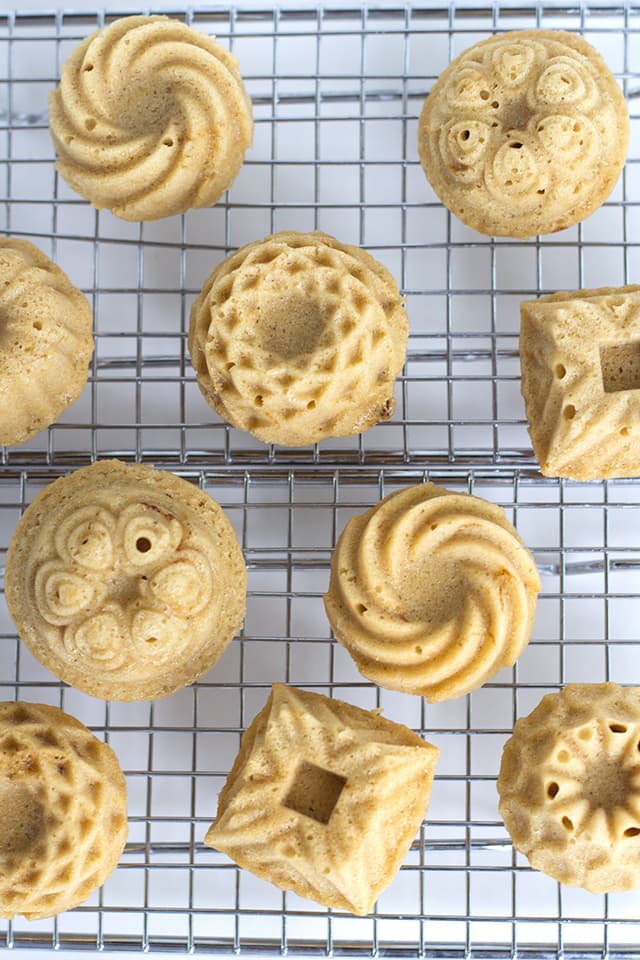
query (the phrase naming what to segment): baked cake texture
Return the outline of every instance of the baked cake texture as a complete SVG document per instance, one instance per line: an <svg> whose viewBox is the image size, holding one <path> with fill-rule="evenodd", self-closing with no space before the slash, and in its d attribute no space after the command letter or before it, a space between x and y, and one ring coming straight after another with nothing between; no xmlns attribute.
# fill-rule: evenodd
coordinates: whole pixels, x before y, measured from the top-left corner
<svg viewBox="0 0 640 960"><path fill-rule="evenodd" d="M562 230L588 217L604 202L614 188L626 159L629 137L629 116L624 96L601 56L581 36L564 31L522 30L494 36L475 45L460 54L438 78L424 104L419 123L418 148L423 169L438 198L467 225L485 234L521 238Z"/></svg>
<svg viewBox="0 0 640 960"><path fill-rule="evenodd" d="M346 245L323 233L282 232L245 246L215 268L192 308L188 345L200 388L208 403L227 421L266 442L301 447L329 437L354 435L391 416L395 407L394 382L405 360L409 324L395 280L385 268L361 248Z"/></svg>
<svg viewBox="0 0 640 960"><path fill-rule="evenodd" d="M77 720L53 706L21 702L0 704L0 916L7 919L22 913L29 921L47 918L78 905L108 878L117 865L127 839L127 801L125 780L114 752Z"/></svg>
<svg viewBox="0 0 640 960"><path fill-rule="evenodd" d="M543 475L581 480L639 476L640 469L640 285L558 293L521 304L520 354L522 375L522 390L533 448Z"/></svg>
<svg viewBox="0 0 640 960"><path fill-rule="evenodd" d="M334 908L360 915L369 914L378 896L394 878L425 816L439 750L405 727L352 705L293 687L275 684L267 703L243 735L240 751L218 800L217 818L206 834L204 843L229 855L236 863L282 888Z"/></svg>
<svg viewBox="0 0 640 960"><path fill-rule="evenodd" d="M9 545L5 578L6 602L20 635L36 658L62 680L94 696L117 700L143 700L166 696L194 681L214 665L241 626L245 610L246 570L239 543L224 511L203 491L170 473L139 465L129 466L114 460L98 462L59 479L41 491L22 516Z"/></svg>
<svg viewBox="0 0 640 960"><path fill-rule="evenodd" d="M640 688L606 684L570 684L556 694L547 694L530 715L517 721L512 738L505 744L498 782L501 815L517 849L526 855L533 867L566 884L581 887L593 893L616 892L640 887L640 765L638 761L640 734Z"/></svg>
<svg viewBox="0 0 640 960"><path fill-rule="evenodd" d="M24 240L7 237L0 239L0 445L21 444L57 420L64 410L77 400L87 381L89 363L94 347L92 332L92 311L86 298L71 282L65 273L34 245Z"/></svg>
<svg viewBox="0 0 640 960"><path fill-rule="evenodd" d="M323 600L336 639L345 647L364 676L383 687L421 695L430 701L449 700L478 688L503 667L513 665L529 641L540 583L534 560L501 508L476 496L454 493L431 483L406 488L389 495L362 515L354 516L345 526L333 554L329 589Z"/></svg>
<svg viewBox="0 0 640 960"><path fill-rule="evenodd" d="M215 203L236 177L253 136L251 103L244 88L236 59L212 38L176 20L161 16L132 16L121 18L89 36L74 49L62 68L60 86L49 95L49 126L58 157L57 169L70 187L99 209L106 208L122 219L133 221L154 220Z"/></svg>

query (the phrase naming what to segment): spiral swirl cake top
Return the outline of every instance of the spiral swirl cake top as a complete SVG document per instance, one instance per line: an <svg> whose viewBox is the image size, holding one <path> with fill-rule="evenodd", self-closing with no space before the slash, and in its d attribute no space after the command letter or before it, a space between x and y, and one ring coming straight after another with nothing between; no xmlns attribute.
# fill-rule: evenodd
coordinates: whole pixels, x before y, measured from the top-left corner
<svg viewBox="0 0 640 960"><path fill-rule="evenodd" d="M34 245L24 240L9 237L0 239L0 445L10 445L24 442L57 419L65 409L77 399L86 384L90 359L93 352L92 313L86 298L71 282L64 272Z"/></svg>
<svg viewBox="0 0 640 960"><path fill-rule="evenodd" d="M409 323L397 285L385 267L360 248L344 244L323 233L282 232L243 247L214 270L192 308L189 341L192 362L204 397L225 420L265 441L290 446L304 446L332 436L347 436L359 433L394 413L394 381L404 362Z"/></svg>
<svg viewBox="0 0 640 960"><path fill-rule="evenodd" d="M512 738L505 744L498 782L500 810L515 847L527 856L533 867L566 884L582 887L593 893L616 892L640 887L640 688L606 684L569 684L558 693L545 696L533 712L516 723Z"/></svg>
<svg viewBox="0 0 640 960"><path fill-rule="evenodd" d="M524 649L531 632L540 582L534 561L501 508L473 495L457 494L429 483L394 492L362 515L352 518L344 529L333 554L329 589L324 602L336 639L346 647L364 676L384 687L422 695L431 701L447 700L465 694L482 685L502 667L512 665Z"/></svg>
<svg viewBox="0 0 640 960"><path fill-rule="evenodd" d="M7 605L21 636L37 659L61 679L92 695L115 700L151 699L171 694L203 674L218 660L243 622L246 590L246 570L238 541L224 512L210 497L179 477L144 466L127 466L117 461L102 461L60 479L43 490L24 513L12 537L7 558L5 585Z"/></svg>
<svg viewBox="0 0 640 960"><path fill-rule="evenodd" d="M63 67L59 86L49 97L50 129L58 156L57 169L70 186L99 209L106 208L125 220L153 220L215 203L236 177L252 139L253 125L251 107L234 56L208 36L164 16L127 16L86 38L71 54Z"/></svg>
<svg viewBox="0 0 640 960"><path fill-rule="evenodd" d="M44 919L76 906L105 881L117 865L127 839L127 803L125 779L113 751L77 720L53 706L21 702L0 703L0 914L5 919L21 913L29 920Z"/></svg>
<svg viewBox="0 0 640 960"><path fill-rule="evenodd" d="M424 171L436 194L464 223L484 234L525 238L564 229L592 214L610 195L625 162L629 136L629 116L623 94L601 56L580 36L563 31L529 30L502 34L478 43L458 56L437 80L425 102L419 125L419 154Z"/></svg>

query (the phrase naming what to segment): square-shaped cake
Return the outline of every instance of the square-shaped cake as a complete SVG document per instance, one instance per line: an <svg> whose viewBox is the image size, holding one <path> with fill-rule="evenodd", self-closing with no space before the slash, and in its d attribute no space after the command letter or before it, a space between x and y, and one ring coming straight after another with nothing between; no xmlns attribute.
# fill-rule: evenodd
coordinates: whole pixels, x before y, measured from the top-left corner
<svg viewBox="0 0 640 960"><path fill-rule="evenodd" d="M380 892L387 887L398 870L425 816L439 750L406 727L352 705L292 687L275 683L268 701L244 734L238 756L219 797L217 818L206 834L204 843L229 855L237 864L281 887L325 905L363 916L370 912Z"/></svg>
<svg viewBox="0 0 640 960"><path fill-rule="evenodd" d="M533 448L543 475L583 480L639 476L640 470L640 285L558 293L521 304L520 354L522 373L522 390Z"/></svg>

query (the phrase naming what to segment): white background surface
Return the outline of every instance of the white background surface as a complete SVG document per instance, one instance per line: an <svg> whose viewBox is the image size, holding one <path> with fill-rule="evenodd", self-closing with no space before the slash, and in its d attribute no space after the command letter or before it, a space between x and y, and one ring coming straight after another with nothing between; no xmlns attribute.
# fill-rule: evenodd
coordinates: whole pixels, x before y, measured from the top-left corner
<svg viewBox="0 0 640 960"><path fill-rule="evenodd" d="M357 487L341 487L339 509L333 509L333 474L318 473L314 482L288 483L286 452L274 452L271 462L283 470L272 484L260 478L247 490L208 476L207 488L229 511L250 561L250 599L246 630L199 691L200 724L214 733L198 733L198 771L215 770L214 782L198 779L196 843L214 812L216 791L237 749L236 727L247 723L265 699L267 683L278 678L302 684L337 682L336 694L367 707L384 706L386 715L421 730L443 750L426 832L426 941L511 944L511 897L516 904L520 945L555 942L561 914L567 946L603 941L605 912L611 919L609 945L638 941L629 920L637 918L640 900L633 894L605 899L564 889L514 860L497 813L494 781L502 745L516 717L529 711L545 691L572 680L640 681L637 641L637 574L623 563L638 561L638 499L635 485L541 483L530 451L518 381L517 336L519 300L540 290L622 283L638 274L638 166L631 163L610 201L584 225L536 244L492 243L447 216L425 182L414 151L420 97L397 98L408 62L410 93L426 89L449 58L448 36L441 20L430 35L418 21L406 44L399 19L368 21L364 84L339 78L360 72L359 21L340 25L348 36L324 38L285 36L292 26L282 23L275 68L284 76L274 134L271 75L274 53L269 24L237 24L233 47L256 103L256 143L228 199L217 208L138 228L93 211L53 178L53 152L43 120L56 63L90 27L72 27L73 40L40 45L37 55L16 43L17 75L28 81L30 68L44 81L20 83L13 107L21 114L12 143L13 157L29 162L13 166L10 227L40 243L91 296L95 270L97 359L90 386L61 424L28 445L26 455L64 471L64 453L134 451L138 442L158 452L177 451L185 433L187 449L222 457L227 443L232 459L222 463L229 477L246 452L264 466L271 452L235 431L227 432L199 395L189 363L180 357L188 306L203 280L225 251L275 229L323 227L348 242L361 243L388 265L406 290L413 332L395 420L375 428L362 439L320 445L319 462L329 464L335 453L371 468ZM416 481L423 478L424 451L452 456L432 472L437 481L473 491L503 505L546 573L533 641L517 666L471 698L425 710L419 699L377 691L363 682L345 655L332 647L319 598L326 586L332 538L350 515L375 502L381 492L377 465L386 453ZM190 838L192 690L155 708L154 791L137 771L146 767L148 706L112 707L112 742L129 774L133 841L143 840L149 803L153 840ZM383 901L380 921L335 920L334 936L356 937L369 949L373 936L417 942L420 899L416 850ZM100 732L106 719L103 704L69 690L63 693L23 649L17 666L14 643L3 650L2 677L18 677L20 696L59 703ZM240 879L241 906L249 912L242 933L279 938L282 917L261 921L261 911L280 911L282 895L243 872ZM624 72L623 20L598 17L589 36L619 77ZM141 906L140 870L132 854L104 889L105 904ZM164 856L151 869L149 903L186 906L184 876L163 867ZM288 895L289 935L324 939L326 914L295 916L314 907ZM364 126L358 100L323 101L316 126L314 82L306 79L317 58L321 94L390 92L396 99L364 98ZM230 872L198 870L197 906L228 896ZM110 370L107 360L133 361L139 345L143 357L173 356L173 366L143 369L140 379ZM485 35L492 21L454 20L453 54ZM95 897L86 910L61 917L58 931L96 933ZM18 485L1 490L12 506L0 514L0 546L6 545L18 515ZM198 915L199 929L214 936L217 919ZM636 70L640 53L635 32L626 51ZM153 915L156 933L170 933L172 920ZM50 199L55 188L59 199L54 239ZM242 712L233 692L240 681L247 689ZM25 0L21 10L51 10L51 6ZM0 607L0 631L10 635L13 627ZM579 15L548 24L578 28ZM496 17L497 28L532 25ZM638 159L637 120L633 119L632 157ZM125 916L122 929L140 936L139 917L131 928ZM129 427L137 399L141 422ZM162 773L185 771L180 783ZM49 935L52 923L29 927ZM311 549L319 566L304 567ZM386 491L399 479L389 470ZM207 866L225 860L208 853ZM315 203L316 150L319 200ZM285 100L300 92L302 103Z"/></svg>

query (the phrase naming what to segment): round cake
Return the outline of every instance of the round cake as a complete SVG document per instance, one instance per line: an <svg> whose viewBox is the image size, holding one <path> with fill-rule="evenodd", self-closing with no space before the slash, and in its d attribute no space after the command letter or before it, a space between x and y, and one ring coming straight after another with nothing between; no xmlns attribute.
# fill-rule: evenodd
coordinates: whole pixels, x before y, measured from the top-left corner
<svg viewBox="0 0 640 960"><path fill-rule="evenodd" d="M214 665L241 626L245 610L246 570L241 549L229 520L216 502L188 481L147 466L128 466L118 461L102 461L61 478L43 490L23 514L9 545L5 577L6 602L20 635L36 658L62 680L91 695L114 700L143 700L167 696L195 680Z"/></svg>
<svg viewBox="0 0 640 960"><path fill-rule="evenodd" d="M360 248L346 245L323 233L282 232L244 246L215 269L192 307L188 348L201 390L207 401L226 421L266 442L303 447L329 437L354 435L391 416L395 407L394 382L404 362L408 336L408 321L397 286L388 270Z"/></svg>
<svg viewBox="0 0 640 960"><path fill-rule="evenodd" d="M127 800L125 780L114 752L77 720L53 706L18 702L0 703L0 915L8 920L18 913L30 920L46 919L78 905L108 878L117 865L127 840Z"/></svg>
<svg viewBox="0 0 640 960"><path fill-rule="evenodd" d="M50 130L58 156L57 169L70 187L99 209L106 208L126 221L154 220L215 203L236 177L253 136L252 107L244 87L235 57L211 38L175 20L162 16L131 16L117 20L87 38L75 48L63 67L59 87L49 95Z"/></svg>
<svg viewBox="0 0 640 960"><path fill-rule="evenodd" d="M64 272L36 247L27 241L13 238L0 238L0 445L21 444L57 420L64 410L77 400L87 381L89 364L94 348L92 332L92 311L86 298L71 282Z"/></svg>
<svg viewBox="0 0 640 960"><path fill-rule="evenodd" d="M584 888L593 893L617 892L640 887L640 688L603 684L570 684L558 693L546 695L530 715L517 721L512 738L505 744L497 786L500 797L500 811L515 847L529 859L531 866L566 884Z"/></svg>
<svg viewBox="0 0 640 960"><path fill-rule="evenodd" d="M419 122L418 147L424 172L439 199L468 226L488 235L522 238L563 230L591 215L610 195L625 163L629 137L629 115L623 94L602 58L582 37L565 31L523 30L491 37L462 52L438 78L425 102Z"/></svg>
<svg viewBox="0 0 640 960"><path fill-rule="evenodd" d="M534 560L500 507L469 494L457 494L428 482L392 493L365 513L352 518L342 532L332 558L330 586L323 600L336 639L349 651L362 675L383 687L421 695L430 701L449 700L478 688L503 667L513 665L530 639L540 581Z"/></svg>

